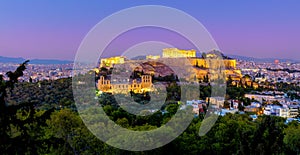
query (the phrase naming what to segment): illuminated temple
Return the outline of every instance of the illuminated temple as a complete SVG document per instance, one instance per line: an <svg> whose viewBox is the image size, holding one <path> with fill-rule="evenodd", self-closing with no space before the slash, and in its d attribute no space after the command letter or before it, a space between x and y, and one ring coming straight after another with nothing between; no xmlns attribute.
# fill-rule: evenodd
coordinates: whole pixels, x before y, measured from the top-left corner
<svg viewBox="0 0 300 155"><path fill-rule="evenodd" d="M104 92L107 92L115 94L118 93L127 93L131 91L135 93L141 93L148 92L151 90L152 86L152 77L149 75L143 75L139 78L135 79L123 78L118 80L114 79L114 80L109 79L105 79L104 76L100 76L100 78L98 81L98 89Z"/></svg>
<svg viewBox="0 0 300 155"><path fill-rule="evenodd" d="M131 91L138 93L146 92L151 90L152 84L152 76L166 76L172 74L172 72L167 70L166 71L166 67L159 63L155 62L155 60L163 61L166 60L171 63L172 66L178 66L182 65L180 60L184 59L189 61L197 78L202 79L207 75L211 76L209 70L211 64L205 59L201 57L196 57L196 50L183 50L175 48L167 48L162 50L162 57L159 55L148 55L144 58L149 62L144 64L142 70L145 74L135 79L129 79L121 81L112 81L109 77L104 79L104 76L100 76L97 85L98 89L104 92L117 93L127 93ZM220 61L223 63L226 79L230 78L234 81L239 81L242 77L241 71L236 68L236 60L225 57ZM111 68L115 65L119 65L126 64L126 62L137 62L140 60L127 60L125 57L117 56L115 57L105 58L100 60L100 67ZM130 77L122 77L123 79ZM172 60L176 58L176 61Z"/></svg>
<svg viewBox="0 0 300 155"><path fill-rule="evenodd" d="M121 64L125 63L125 57L119 56L115 56L117 57L113 57L101 59L100 65L100 69L102 67L111 67L115 64Z"/></svg>
<svg viewBox="0 0 300 155"><path fill-rule="evenodd" d="M166 48L164 49L163 50L162 57L165 58L183 58L196 57L196 51L192 49L193 50L182 50L175 48Z"/></svg>

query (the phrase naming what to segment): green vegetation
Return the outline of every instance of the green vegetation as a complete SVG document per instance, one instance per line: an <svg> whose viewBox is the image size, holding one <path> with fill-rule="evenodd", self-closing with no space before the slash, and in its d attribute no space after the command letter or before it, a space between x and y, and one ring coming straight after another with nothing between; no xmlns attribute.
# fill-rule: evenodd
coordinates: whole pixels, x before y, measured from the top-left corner
<svg viewBox="0 0 300 155"><path fill-rule="evenodd" d="M25 62L14 72L9 73L10 81L5 81L0 76L0 101L1 105L0 110L0 144L1 154L163 154L161 155L170 154L299 154L300 143L300 127L299 123L293 122L286 125L283 118L271 116L263 116L254 121L247 115L234 114L228 114L223 117L219 117L216 123L213 127L205 136L199 137L198 134L203 117L195 118L185 132L172 142L160 148L154 150L141 152L131 152L117 149L107 145L95 137L85 126L77 112L74 104L71 87L71 79L62 79L54 81L45 81L38 83L16 83L18 77L22 76L27 62ZM178 109L178 97L179 87L171 83L167 89L169 99L163 108L168 112L163 114L159 111L147 116L137 116L129 113L120 108L111 94L102 94L99 98L99 102L110 119L123 127L133 130L147 130L157 128L166 123L174 114ZM227 87L228 98L242 98L247 89L234 87ZM204 99L210 95L210 85L202 85L203 90L199 97ZM132 95L138 101L142 98L146 98L149 96ZM87 109L94 113L97 118L97 112L92 109Z"/></svg>

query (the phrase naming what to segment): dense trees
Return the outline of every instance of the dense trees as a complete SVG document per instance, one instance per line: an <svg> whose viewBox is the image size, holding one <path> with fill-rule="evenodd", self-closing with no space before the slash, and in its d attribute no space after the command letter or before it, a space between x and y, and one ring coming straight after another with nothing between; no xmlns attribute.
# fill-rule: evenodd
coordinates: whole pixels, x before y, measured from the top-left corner
<svg viewBox="0 0 300 155"><path fill-rule="evenodd" d="M75 108L74 103L71 85L71 80L72 79L68 78L66 79L62 79L50 81L42 81L38 83L29 83L25 82L21 83L16 83L14 89L13 89L7 93L8 103L9 104L19 104L25 102L34 103L36 107L36 108L45 109L51 109L52 107L59 108L67 107L71 108Z"/></svg>
<svg viewBox="0 0 300 155"><path fill-rule="evenodd" d="M285 119L274 116L263 116L254 121L247 115L233 114L228 114L219 118L210 131L205 135L200 137L198 132L202 122L203 117L195 118L184 133L183 133L172 142L162 147L150 151L138 152L131 152L118 149L107 145L92 134L81 119L81 117L89 117L88 119L92 120L96 118L101 118L97 110L87 109L88 115L80 117L75 108L70 83L70 79L62 79L54 81L44 81L40 83L24 83L16 84L16 77L21 76L27 63L23 63L15 72L8 73L11 80L5 81L0 77L1 90L0 125L0 148L2 154L299 154L300 142L300 125L296 121L285 125ZM166 111L162 114L159 110L151 115L143 116L138 116L131 114L120 108L113 96L105 93L99 96L99 102L110 119L121 126L133 130L148 130L157 128L169 121L178 110L178 98L174 97L180 88L174 84L170 84L168 89L169 93L169 100L163 107ZM228 98L241 98L245 92L242 88L228 87ZM202 85L203 90L199 97L204 99L210 95L211 87L208 85ZM134 94L134 98L138 100L148 95L142 96ZM101 122L95 122L95 125L101 125Z"/></svg>
<svg viewBox="0 0 300 155"><path fill-rule="evenodd" d="M7 94L12 92L13 88L14 89L19 77L23 76L23 72L26 68L28 61L24 61L14 72L7 72L6 76L10 77L8 81L4 81L2 74L0 77L0 138L1 136L0 144L0 148L2 153L7 154L22 154L31 153L35 154L38 153L38 150L44 147L41 142L41 138L43 134L41 131L41 127L45 124L45 120L51 115L52 109L45 111L40 111L34 108L35 104L28 102L22 102L14 105L6 102L7 100Z"/></svg>
<svg viewBox="0 0 300 155"><path fill-rule="evenodd" d="M46 154L225 154L257 154L282 153L287 151L291 153L297 153L299 146L297 143L299 140L299 128L298 124L285 126L283 118L269 116L259 117L255 122L247 115L229 114L219 118L214 126L205 136L199 137L198 133L201 122L201 118L195 118L186 131L173 141L165 146L150 151L138 152L130 152L117 149L107 145L95 137L84 125L76 111L68 109L61 109L51 112L51 116L44 119L44 122L38 121L38 119L32 120L28 127L30 127L29 134L24 139L24 148L27 148L27 152L38 151L35 153ZM169 104L166 108L169 113L163 115L159 112L149 116L137 116L130 114L118 107L106 104L104 107L106 113L110 118L123 127L135 130L147 130L155 128L167 122L179 108L174 104ZM18 117L23 120L27 117L26 113L19 111ZM36 118L49 111L36 110ZM38 140L39 143L35 144L31 142L25 141L25 139ZM111 99L107 95L101 102L105 102ZM96 112L92 116L97 116Z"/></svg>
<svg viewBox="0 0 300 155"><path fill-rule="evenodd" d="M295 153L299 154L300 152L300 127L299 123L295 122L293 122L289 124L287 128L284 129L285 136L283 140L284 143L286 147L286 151L290 153Z"/></svg>

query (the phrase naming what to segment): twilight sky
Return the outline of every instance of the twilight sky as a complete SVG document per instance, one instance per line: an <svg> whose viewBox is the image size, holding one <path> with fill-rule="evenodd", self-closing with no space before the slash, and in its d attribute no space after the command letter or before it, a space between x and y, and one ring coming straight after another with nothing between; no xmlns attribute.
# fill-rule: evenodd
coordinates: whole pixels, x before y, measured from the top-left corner
<svg viewBox="0 0 300 155"><path fill-rule="evenodd" d="M0 0L0 56L48 59L58 59L73 60L81 41L94 25L107 16L122 9L139 5L162 5L176 8L185 12L197 18L206 28L210 32L222 51L226 54L231 54L258 57L289 58L300 60L300 1L295 0L283 1L279 0L267 1L254 0L245 2L240 0L220 1L216 0L192 1L158 1L150 0L146 1L134 0L124 0L120 1L114 0L100 1L92 0L88 1L80 0L75 1L67 0L63 1L59 0ZM150 30L149 34L154 34Z"/></svg>

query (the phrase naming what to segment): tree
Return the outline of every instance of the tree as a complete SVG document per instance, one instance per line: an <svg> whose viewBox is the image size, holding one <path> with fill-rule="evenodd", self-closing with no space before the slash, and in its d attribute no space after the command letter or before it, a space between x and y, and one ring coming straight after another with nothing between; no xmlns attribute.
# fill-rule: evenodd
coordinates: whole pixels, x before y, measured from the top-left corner
<svg viewBox="0 0 300 155"><path fill-rule="evenodd" d="M205 74L203 81L204 83L208 83L209 82L209 78L208 73L206 76Z"/></svg>
<svg viewBox="0 0 300 155"><path fill-rule="evenodd" d="M211 86L200 86L199 90L200 88L200 99L205 100L206 100L206 98L211 96L211 88L212 90Z"/></svg>
<svg viewBox="0 0 300 155"><path fill-rule="evenodd" d="M223 107L229 109L230 108L230 104L227 100L226 102L225 100L224 105Z"/></svg>
<svg viewBox="0 0 300 155"><path fill-rule="evenodd" d="M284 135L283 131L284 127L284 118L271 116L263 116L257 119L258 125L258 126L255 131L254 135L252 139L252 144L251 148L253 149L251 154L279 154L283 149L283 141Z"/></svg>
<svg viewBox="0 0 300 155"><path fill-rule="evenodd" d="M244 111L244 107L239 101L238 106L238 110L240 111Z"/></svg>
<svg viewBox="0 0 300 155"><path fill-rule="evenodd" d="M33 81L33 80L30 76L29 81L31 84Z"/></svg>
<svg viewBox="0 0 300 155"><path fill-rule="evenodd" d="M172 115L174 115L176 113L179 106L178 104L172 104L168 105L166 109L167 109L168 112Z"/></svg>
<svg viewBox="0 0 300 155"><path fill-rule="evenodd" d="M9 134L11 129L10 123L13 122L17 121L16 116L17 111L19 107L15 106L11 106L6 104L5 99L7 96L7 89L12 90L17 82L19 77L23 76L23 72L26 68L26 66L29 61L28 60L23 63L13 72L10 71L6 73L9 79L8 81L4 81L3 76L4 75L0 75L0 135L1 139L0 144L0 149L4 151L6 151L9 146L10 136Z"/></svg>
<svg viewBox="0 0 300 155"><path fill-rule="evenodd" d="M0 145L1 153L6 154L27 154L31 153L33 154L37 154L39 149L43 148L43 143L41 143L39 138L42 133L41 127L45 125L45 121L50 115L53 109L46 111L38 111L34 108L35 104L31 102L23 102L13 105L6 103L7 93L7 89L12 93L16 83L18 83L18 78L23 76L23 72L26 68L26 66L29 61L28 60L23 63L13 72L9 71L6 74L9 78L8 82L3 80L3 75L0 75L0 137L1 135Z"/></svg>
<svg viewBox="0 0 300 155"><path fill-rule="evenodd" d="M298 124L294 125L296 124L292 124L288 126L284 131L285 135L283 141L288 150L289 151L291 151L294 152L290 154L299 154L300 152L300 126Z"/></svg>
<svg viewBox="0 0 300 155"><path fill-rule="evenodd" d="M280 102L276 100L272 102L272 104L282 106L282 104L280 104Z"/></svg>
<svg viewBox="0 0 300 155"><path fill-rule="evenodd" d="M58 139L64 142L60 143L63 144L57 148L56 149L57 153L70 154L70 153L77 154L78 150L75 149L75 144L73 140L73 137L78 134L77 131L79 128L83 126L82 122L80 118L77 114L73 112L69 109L62 109L62 110L52 113L51 118L46 121L46 122L48 126L45 130L46 134L45 139L49 139L53 137Z"/></svg>
<svg viewBox="0 0 300 155"><path fill-rule="evenodd" d="M228 77L227 84L227 86L232 86L232 82L233 82L231 75Z"/></svg>

